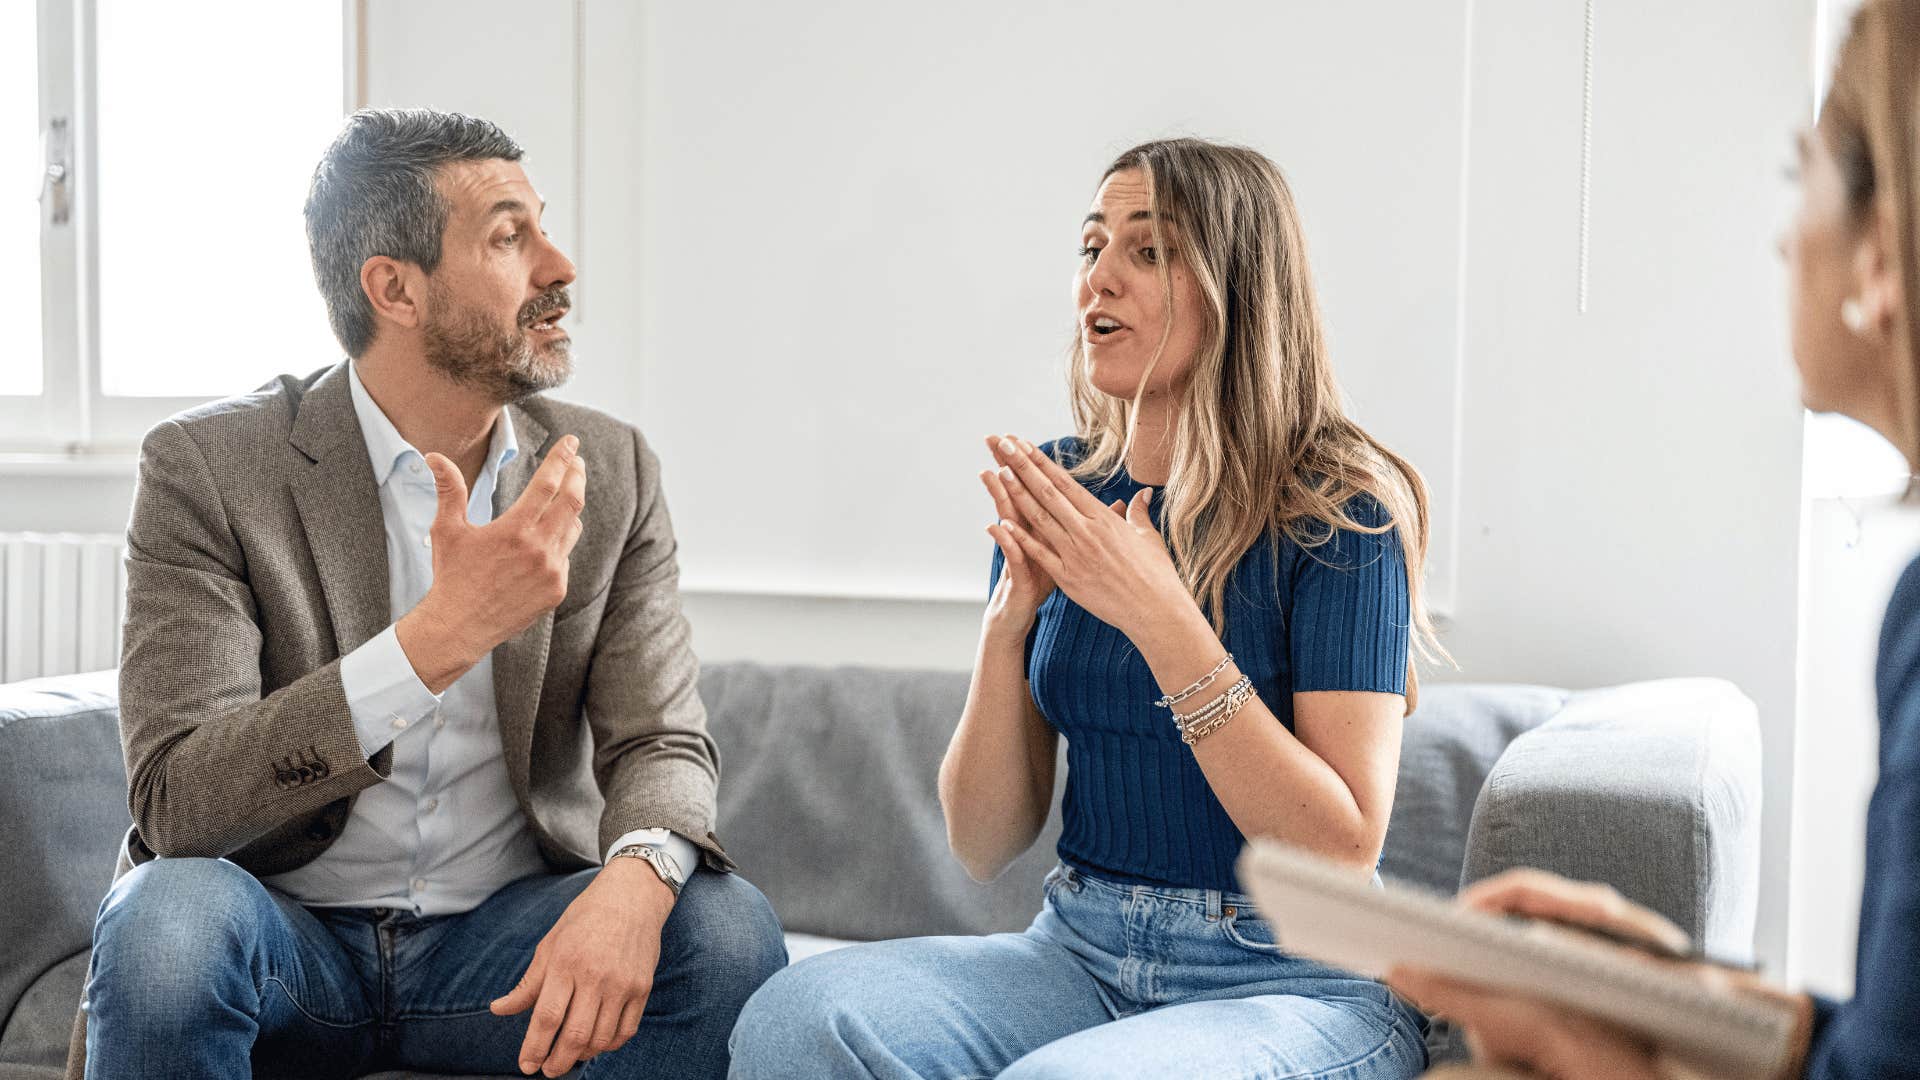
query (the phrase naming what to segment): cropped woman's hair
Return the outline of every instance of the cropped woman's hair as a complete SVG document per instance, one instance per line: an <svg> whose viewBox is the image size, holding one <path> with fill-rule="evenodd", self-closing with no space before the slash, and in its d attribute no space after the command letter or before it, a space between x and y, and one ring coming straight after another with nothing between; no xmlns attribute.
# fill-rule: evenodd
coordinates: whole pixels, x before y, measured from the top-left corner
<svg viewBox="0 0 1920 1080"><path fill-rule="evenodd" d="M1899 272L1903 295L1899 321L1906 354L1895 368L1898 416L1911 444L1899 447L1909 462L1920 461L1920 328L1920 247L1916 231L1920 224L1920 161L1916 161L1916 133L1911 120L1920 110L1920 0L1868 0L1857 11L1839 57L1832 87L1818 121L1818 131L1840 166L1853 215L1862 223L1875 208L1887 217L1895 249L1886 254Z"/></svg>
<svg viewBox="0 0 1920 1080"><path fill-rule="evenodd" d="M1270 160L1250 149L1193 139L1146 142L1120 155L1102 176L1137 168L1149 183L1155 247L1176 249L1205 297L1202 344L1176 394L1182 398L1173 439L1171 478L1163 493L1163 525L1182 579L1221 631L1228 575L1253 544L1285 534L1315 554L1339 529L1375 534L1396 530L1406 558L1414 650L1425 659L1446 658L1432 627L1422 588L1429 530L1427 489L1419 471L1348 418L1332 371L1297 210L1285 177ZM1086 480L1115 474L1125 458L1141 395L1154 368L1164 361L1165 337L1131 401L1110 397L1093 388L1086 348L1077 339L1071 353L1070 384L1077 431L1087 450L1073 471ZM1357 496L1368 496L1384 514L1359 522L1349 513ZM1169 313L1173 297L1167 259L1159 269Z"/></svg>

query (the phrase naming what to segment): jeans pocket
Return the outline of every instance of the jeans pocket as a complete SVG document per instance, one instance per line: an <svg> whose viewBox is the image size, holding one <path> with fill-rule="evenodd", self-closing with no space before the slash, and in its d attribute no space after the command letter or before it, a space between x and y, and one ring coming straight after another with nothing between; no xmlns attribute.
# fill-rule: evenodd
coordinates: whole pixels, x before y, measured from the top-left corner
<svg viewBox="0 0 1920 1080"><path fill-rule="evenodd" d="M1276 941L1273 928L1267 920L1241 912L1222 917L1220 924L1225 937L1239 947L1265 955L1278 955L1284 951Z"/></svg>

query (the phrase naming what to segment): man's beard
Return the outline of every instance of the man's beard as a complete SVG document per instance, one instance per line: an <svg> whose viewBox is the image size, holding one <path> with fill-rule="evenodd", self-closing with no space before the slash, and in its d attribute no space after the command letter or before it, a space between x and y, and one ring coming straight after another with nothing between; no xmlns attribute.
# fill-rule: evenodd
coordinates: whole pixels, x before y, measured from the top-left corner
<svg viewBox="0 0 1920 1080"><path fill-rule="evenodd" d="M570 305L565 287L553 289L525 305L512 329L500 326L484 311L454 303L450 295L436 287L432 291L431 310L435 312L424 329L424 353L429 365L461 385L476 389L502 404L514 403L563 384L571 374L570 340L564 338L538 348L529 338L528 326L559 308Z"/></svg>

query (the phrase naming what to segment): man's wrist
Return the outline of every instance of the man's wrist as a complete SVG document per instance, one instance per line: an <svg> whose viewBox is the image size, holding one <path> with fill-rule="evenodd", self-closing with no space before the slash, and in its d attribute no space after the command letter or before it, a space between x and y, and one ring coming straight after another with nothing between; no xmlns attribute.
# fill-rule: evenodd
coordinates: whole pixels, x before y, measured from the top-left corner
<svg viewBox="0 0 1920 1080"><path fill-rule="evenodd" d="M423 601L395 622L396 636L403 652L421 680L432 693L439 694L474 666L485 653L464 640L448 620L441 618Z"/></svg>
<svg viewBox="0 0 1920 1080"><path fill-rule="evenodd" d="M630 845L618 852L603 865L601 874L633 895L665 896L669 906L678 899L680 888L660 866L633 849L645 848L657 857L663 856L659 849L641 845Z"/></svg>

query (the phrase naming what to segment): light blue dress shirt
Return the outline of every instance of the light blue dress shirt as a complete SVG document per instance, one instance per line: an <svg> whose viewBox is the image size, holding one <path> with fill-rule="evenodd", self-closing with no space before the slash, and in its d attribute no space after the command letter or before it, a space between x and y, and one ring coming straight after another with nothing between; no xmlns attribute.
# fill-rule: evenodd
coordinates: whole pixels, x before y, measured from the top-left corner
<svg viewBox="0 0 1920 1080"><path fill-rule="evenodd" d="M437 696L421 682L390 627L341 659L341 680L363 751L369 758L390 743L394 752L389 779L360 792L341 834L318 858L292 871L264 879L309 907L389 907L432 916L469 911L514 879L548 871L507 777L489 654ZM392 615L396 620L424 599L432 581L431 526L437 510L437 491L422 454L410 446L366 391L354 365L349 364L351 396L370 457L385 525ZM470 492L466 516L474 525L490 524L499 471L519 453L510 415L501 410L484 466ZM698 855L691 841L662 829L640 829L619 838L607 853L635 842L661 847L685 876L694 871Z"/></svg>

